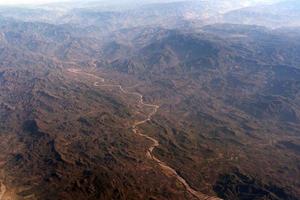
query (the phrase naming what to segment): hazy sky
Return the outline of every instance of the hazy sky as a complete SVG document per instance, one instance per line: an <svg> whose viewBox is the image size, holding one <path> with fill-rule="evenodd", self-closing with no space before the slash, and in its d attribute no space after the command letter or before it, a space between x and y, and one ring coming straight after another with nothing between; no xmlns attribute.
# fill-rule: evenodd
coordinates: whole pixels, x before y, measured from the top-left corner
<svg viewBox="0 0 300 200"><path fill-rule="evenodd" d="M55 2L59 2L72 1L77 1L75 0L0 0L0 5L6 5L23 4L39 4ZM240 1L250 2L248 1L253 2L268 2L277 1L275 0L242 0ZM110 0L113 1L114 1L114 0ZM140 0L142 1L144 0ZM116 0L117 1L119 0Z"/></svg>
<svg viewBox="0 0 300 200"><path fill-rule="evenodd" d="M3 5L7 5L22 4L40 4L47 3L56 2L60 2L71 1L69 0L0 0L0 4Z"/></svg>

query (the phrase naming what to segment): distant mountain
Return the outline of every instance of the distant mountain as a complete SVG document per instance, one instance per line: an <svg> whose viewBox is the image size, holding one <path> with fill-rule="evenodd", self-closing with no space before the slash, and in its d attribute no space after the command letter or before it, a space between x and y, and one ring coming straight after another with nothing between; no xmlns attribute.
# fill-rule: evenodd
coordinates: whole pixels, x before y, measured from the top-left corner
<svg viewBox="0 0 300 200"><path fill-rule="evenodd" d="M193 0L189 1L137 1L133 0L115 3L108 1L97 1L56 3L36 6L28 6L24 8L18 7L0 7L0 15L25 21L37 21L55 24L75 24L87 27L91 26L95 26L107 29L112 31L121 28L127 28L139 26L161 26L170 28L179 27L186 27L192 25L200 26L218 22L239 23L274 26L276 24L278 26L286 25L288 20L290 26L298 24L297 7L298 5L296 1L270 1L250 0L244 1L230 0L222 1L218 0L208 1L197 1ZM293 23L289 22L293 20Z"/></svg>
<svg viewBox="0 0 300 200"><path fill-rule="evenodd" d="M293 26L300 26L300 1L290 0L289 1L285 1L273 4L267 5L261 5L232 11L224 14L224 21L227 22L239 24L246 24L261 25L271 27L277 27L286 26L284 27Z"/></svg>

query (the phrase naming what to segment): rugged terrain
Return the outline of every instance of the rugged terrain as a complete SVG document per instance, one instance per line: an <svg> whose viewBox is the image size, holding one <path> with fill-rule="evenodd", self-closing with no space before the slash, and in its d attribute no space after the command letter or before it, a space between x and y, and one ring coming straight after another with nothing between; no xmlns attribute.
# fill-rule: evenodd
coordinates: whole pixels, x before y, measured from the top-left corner
<svg viewBox="0 0 300 200"><path fill-rule="evenodd" d="M252 12L253 7L247 7L231 0L230 5L224 2L214 8L213 3L197 2L155 3L122 7L118 9L109 4L104 9L98 3L78 5L65 9L68 5L55 4L37 8L0 8L0 199L215 199L219 198L231 200L235 199L296 200L300 198L300 68L300 28L279 26L275 29L270 29L274 24L266 19L262 24L255 25L249 18L257 19L257 13L264 11L264 6L246 3L260 8ZM264 14L277 12L278 4L272 4ZM282 9L295 17L291 11L286 11L294 1L288 1ZM235 16L242 16L237 25L229 21ZM285 18L278 18L276 24L283 23Z"/></svg>

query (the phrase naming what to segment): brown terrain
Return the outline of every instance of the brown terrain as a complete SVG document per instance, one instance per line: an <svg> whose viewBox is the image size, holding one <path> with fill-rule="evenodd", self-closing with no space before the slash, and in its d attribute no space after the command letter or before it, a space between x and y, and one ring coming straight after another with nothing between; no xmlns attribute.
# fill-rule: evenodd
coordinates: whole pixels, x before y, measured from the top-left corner
<svg viewBox="0 0 300 200"><path fill-rule="evenodd" d="M254 18L258 15L255 11L251 17L248 11L255 8L242 8L236 3L236 10L230 10L221 3L216 9L209 3L181 3L145 4L137 8L125 8L109 11L101 9L97 3L81 8L71 8L63 13L55 8L62 5L48 5L47 9L5 8L0 9L0 200L31 199L150 199L160 199L291 200L299 200L300 193L300 30L296 27L269 29L266 25L274 26L268 20L264 21L266 27L244 24L243 19ZM224 24L244 12L240 24ZM213 11L218 9L224 13L224 19ZM274 4L267 12L275 12L278 5ZM204 16L194 14L201 11L208 13ZM278 16L278 23L284 20Z"/></svg>
<svg viewBox="0 0 300 200"><path fill-rule="evenodd" d="M152 116L156 114L158 112L159 106L159 105L150 104L144 103L142 94L135 92L129 92L123 89L124 88L120 85L108 84L99 85L99 83L95 81L94 86L99 87L116 87L120 89L120 91L126 95L133 95L139 98L138 105L139 103L141 107L148 107L152 108L152 111L148 114L146 115L146 119L144 119L140 121L134 122L132 126L132 130L134 133L139 135L149 140L153 143L149 148L147 152L147 157L157 162L162 169L162 170L166 175L175 177L186 189L189 193L190 193L195 197L199 199L208 200L219 199L214 197L210 197L198 192L191 188L185 180L172 168L162 161L155 157L152 153L155 148L159 146L159 142L155 139L147 135L140 133L138 126L142 125L146 123L151 120ZM105 79L102 78L88 73L82 72L79 70L73 69L69 69L68 71L73 73L87 75L101 80L101 82L105 82Z"/></svg>

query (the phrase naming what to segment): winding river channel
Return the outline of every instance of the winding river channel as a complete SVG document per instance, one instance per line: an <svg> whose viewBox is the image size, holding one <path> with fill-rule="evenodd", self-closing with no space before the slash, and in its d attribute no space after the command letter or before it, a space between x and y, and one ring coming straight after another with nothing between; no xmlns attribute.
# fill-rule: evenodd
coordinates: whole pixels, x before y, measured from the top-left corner
<svg viewBox="0 0 300 200"><path fill-rule="evenodd" d="M153 150L158 146L159 146L159 142L156 139L144 134L142 134L138 127L146 123L151 120L153 116L157 113L160 107L159 105L153 104L149 104L144 102L144 98L142 94L135 92L130 92L124 89L121 85L115 84L105 84L105 79L96 75L81 71L82 70L76 69L68 69L68 71L74 73L83 75L91 77L96 79L97 81L98 82L94 82L94 86L97 87L114 87L118 89L123 93L127 95L131 95L135 96L139 99L138 104L139 104L144 107L147 107L152 108L152 112L149 113L144 120L138 121L133 124L131 128L134 133L152 142L152 144L148 149L146 155L149 159L151 159L157 163L165 174L168 176L172 176L176 178L186 189L188 192L196 198L200 200L220 200L219 198L215 197L211 197L204 194L192 188L191 187L184 178L179 175L176 171L176 170L171 167L164 162L159 159L153 154Z"/></svg>

